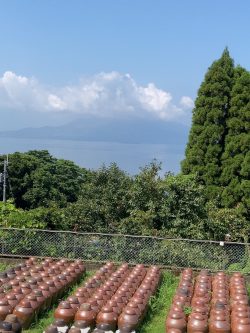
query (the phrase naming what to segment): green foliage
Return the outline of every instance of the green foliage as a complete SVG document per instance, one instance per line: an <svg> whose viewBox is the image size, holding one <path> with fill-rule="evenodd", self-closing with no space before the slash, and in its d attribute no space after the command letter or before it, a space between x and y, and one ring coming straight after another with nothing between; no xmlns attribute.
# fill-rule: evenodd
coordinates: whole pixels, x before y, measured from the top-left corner
<svg viewBox="0 0 250 333"><path fill-rule="evenodd" d="M44 221L41 208L36 210L25 211L21 209L17 209L11 202L6 202L8 203L4 204L0 201L0 225L4 227L28 228L46 228L46 222Z"/></svg>
<svg viewBox="0 0 250 333"><path fill-rule="evenodd" d="M132 182L131 177L123 171L119 169L117 165L114 163L108 167L104 166L92 173L88 180L82 185L81 194L77 202L69 205L65 211L65 218L68 223L68 227L74 230L82 231L111 232L116 231L120 220L128 215L129 190Z"/></svg>
<svg viewBox="0 0 250 333"><path fill-rule="evenodd" d="M176 237L201 239L206 237L204 226L206 216L204 187L199 184L196 177L192 175L178 175L176 176L168 174L165 178L162 183L164 198L162 201L160 212L164 229L171 235Z"/></svg>
<svg viewBox="0 0 250 333"><path fill-rule="evenodd" d="M221 167L221 156L223 152L226 133L226 121L228 116L232 85L233 85L234 65L227 49L225 49L220 59L214 62L206 74L203 82L200 87L193 112L193 116L192 125L186 150L186 157L182 164L182 170L184 174L196 173L201 181L207 186L208 196L215 197L218 193L218 187L220 183Z"/></svg>
<svg viewBox="0 0 250 333"><path fill-rule="evenodd" d="M41 207L48 207L53 203L61 207L65 207L68 202L75 202L77 199L80 192L82 183L86 180L88 173L85 169L80 168L70 161L57 159L53 157L46 151L30 151L26 153L15 153L9 155L9 162L8 171L11 188L15 203L16 206L25 209ZM1 162L5 156L0 156L0 160Z"/></svg>
<svg viewBox="0 0 250 333"><path fill-rule="evenodd" d="M227 207L233 207L238 206L244 215L250 217L250 146L250 73L241 68L237 68L235 75L235 83L232 90L231 106L229 110L229 117L227 121L228 134L226 135L225 149L222 160L223 171L221 177L221 182L224 188L222 195L222 203Z"/></svg>
<svg viewBox="0 0 250 333"><path fill-rule="evenodd" d="M247 223L246 219L243 217L239 208L217 208L213 201L207 204L208 218L208 222L206 228L208 232L208 238L216 240L224 240L226 234L230 235L230 241L247 241L247 239L250 229L249 223Z"/></svg>

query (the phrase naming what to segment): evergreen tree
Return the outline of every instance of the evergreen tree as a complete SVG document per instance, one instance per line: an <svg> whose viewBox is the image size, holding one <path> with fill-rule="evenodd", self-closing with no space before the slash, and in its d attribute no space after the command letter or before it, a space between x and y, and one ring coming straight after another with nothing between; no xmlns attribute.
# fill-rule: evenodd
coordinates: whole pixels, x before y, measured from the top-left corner
<svg viewBox="0 0 250 333"><path fill-rule="evenodd" d="M226 47L220 59L213 63L206 74L203 82L200 87L193 112L192 126L189 137L189 141L186 148L186 157L182 164L182 170L184 174L196 173L199 180L207 186L207 193L209 197L215 197L218 193L218 187L220 183L221 169L221 157L224 150L224 145L226 133L226 122L229 108L231 91L233 83L234 67L233 59L230 57L228 49Z"/></svg>
<svg viewBox="0 0 250 333"><path fill-rule="evenodd" d="M229 110L229 116L227 122L227 128L228 132L225 141L225 150L222 157L222 169L221 182L224 188L222 195L222 204L227 207L231 207L240 206L244 215L250 215L250 73L239 66L235 71L235 83L232 90L231 101L231 106Z"/></svg>

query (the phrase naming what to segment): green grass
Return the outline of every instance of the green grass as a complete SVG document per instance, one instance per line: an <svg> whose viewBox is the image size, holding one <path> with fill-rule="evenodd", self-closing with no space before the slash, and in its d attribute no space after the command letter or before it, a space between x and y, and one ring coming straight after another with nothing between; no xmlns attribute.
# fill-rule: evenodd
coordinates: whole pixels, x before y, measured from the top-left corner
<svg viewBox="0 0 250 333"><path fill-rule="evenodd" d="M4 271L9 268L13 266L13 265L7 263L1 262L0 263L0 272Z"/></svg>
<svg viewBox="0 0 250 333"><path fill-rule="evenodd" d="M61 298L52 308L45 312L40 314L39 318L33 323L29 329L24 331L26 333L40 333L44 331L47 326L51 324L54 320L54 312L58 304L61 300ZM76 284L70 288L63 298L64 299L65 299L70 295L87 279L95 273L92 271L88 271L79 283Z"/></svg>
<svg viewBox="0 0 250 333"><path fill-rule="evenodd" d="M171 305L173 296L174 296L179 280L179 278L168 272L164 272L162 280L159 289L156 295L151 298L148 311L142 324L137 333L156 333L165 332L165 323L166 317Z"/></svg>

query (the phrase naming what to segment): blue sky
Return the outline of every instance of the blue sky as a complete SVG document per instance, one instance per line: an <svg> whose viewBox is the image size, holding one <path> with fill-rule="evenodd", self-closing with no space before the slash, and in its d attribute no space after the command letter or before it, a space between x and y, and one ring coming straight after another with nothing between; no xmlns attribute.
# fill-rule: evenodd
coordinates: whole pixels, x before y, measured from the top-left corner
<svg viewBox="0 0 250 333"><path fill-rule="evenodd" d="M226 45L236 62L249 69L250 49L249 39L250 23L250 1L214 0L165 1L161 0L24 0L1 0L0 23L0 111L1 119L0 130L33 126L61 124L87 114L103 117L121 117L126 116L155 117L167 122L183 122L190 125L192 104L200 84L209 65L220 56Z"/></svg>

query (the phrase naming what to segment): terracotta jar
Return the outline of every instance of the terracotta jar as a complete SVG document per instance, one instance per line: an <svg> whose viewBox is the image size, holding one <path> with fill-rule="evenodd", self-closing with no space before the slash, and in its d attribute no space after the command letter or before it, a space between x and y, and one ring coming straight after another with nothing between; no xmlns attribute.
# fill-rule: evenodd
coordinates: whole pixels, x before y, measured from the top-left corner
<svg viewBox="0 0 250 333"><path fill-rule="evenodd" d="M208 320L206 314L205 316L199 313L192 312L194 313L191 313L188 319L187 329L187 333L208 333Z"/></svg>
<svg viewBox="0 0 250 333"><path fill-rule="evenodd" d="M70 324L72 322L73 322L75 314L75 309L72 308L69 302L65 301L62 301L57 308L54 313L54 318L58 319L62 319L68 324Z"/></svg>
<svg viewBox="0 0 250 333"><path fill-rule="evenodd" d="M7 299L3 298L4 299L0 299L0 320L5 320L5 317L9 314L11 314L13 309L11 305L8 303Z"/></svg>
<svg viewBox="0 0 250 333"><path fill-rule="evenodd" d="M13 309L19 302L18 298L17 298L15 293L14 292L10 292L8 293L7 293L5 297L9 304L12 308Z"/></svg>
<svg viewBox="0 0 250 333"><path fill-rule="evenodd" d="M14 287L16 288L12 288L14 289L12 290L15 295L15 297L19 300L17 301L21 301L24 297L25 296L22 291L20 287Z"/></svg>
<svg viewBox="0 0 250 333"><path fill-rule="evenodd" d="M16 315L12 314L10 314L6 316L5 321L10 323L12 324L12 328L13 332L17 333L21 333L22 329L22 327Z"/></svg>
<svg viewBox="0 0 250 333"><path fill-rule="evenodd" d="M134 309L126 307L118 319L118 327L121 333L124 332L131 332L135 330L139 323L139 319L138 315Z"/></svg>
<svg viewBox="0 0 250 333"><path fill-rule="evenodd" d="M45 331L42 332L44 333L58 333L58 331L57 327L52 324L48 326L45 330Z"/></svg>
<svg viewBox="0 0 250 333"><path fill-rule="evenodd" d="M232 328L232 333L249 333L250 331L250 318L248 317L246 318L240 318L233 324L231 328Z"/></svg>
<svg viewBox="0 0 250 333"><path fill-rule="evenodd" d="M6 272L0 272L0 285L7 283L10 279L8 277Z"/></svg>
<svg viewBox="0 0 250 333"><path fill-rule="evenodd" d="M58 276L58 282L59 280L62 285L62 288L63 292L68 289L68 282L65 276L61 274L59 275Z"/></svg>
<svg viewBox="0 0 250 333"><path fill-rule="evenodd" d="M57 292L58 298L62 298L61 297L64 293L66 289L65 286L66 285L58 276L58 275L52 277L52 280L54 284L57 289Z"/></svg>
<svg viewBox="0 0 250 333"><path fill-rule="evenodd" d="M166 322L166 332L168 332L168 330L173 328L178 329L180 333L185 333L187 325L184 313L182 312L169 312Z"/></svg>
<svg viewBox="0 0 250 333"><path fill-rule="evenodd" d="M15 280L19 281L19 283L24 282L26 281L24 276L20 275L16 277Z"/></svg>
<svg viewBox="0 0 250 333"><path fill-rule="evenodd" d="M31 302L25 301L27 300L22 300L15 308L13 312L14 315L16 315L20 322L23 328L23 329L27 329L30 325L34 318L34 311L30 303Z"/></svg>
<svg viewBox="0 0 250 333"><path fill-rule="evenodd" d="M16 279L14 279L10 281L9 280L9 284L12 288L20 286L19 285L19 281Z"/></svg>
<svg viewBox="0 0 250 333"><path fill-rule="evenodd" d="M80 305L80 304L77 297L73 296L69 296L67 299L68 302L70 303L71 307L77 311L79 309Z"/></svg>
<svg viewBox="0 0 250 333"><path fill-rule="evenodd" d="M43 294L41 290L39 289L34 289L30 295L34 295L35 296L37 300L40 305L40 307L41 311L46 309L46 299Z"/></svg>
<svg viewBox="0 0 250 333"><path fill-rule="evenodd" d="M28 283L22 282L24 283L20 283L20 287L22 291L23 294L26 295L30 293L31 293L32 289L30 287Z"/></svg>
<svg viewBox="0 0 250 333"><path fill-rule="evenodd" d="M92 308L91 305L87 303L83 303L80 307L78 311L76 312L75 319L77 321L81 321L84 326L85 324L85 328L89 327L92 328L93 328L95 323L96 313Z"/></svg>
<svg viewBox="0 0 250 333"><path fill-rule="evenodd" d="M230 333L231 331L230 325L229 318L222 314L223 315L218 315L210 316L209 325L209 333Z"/></svg>
<svg viewBox="0 0 250 333"><path fill-rule="evenodd" d="M16 276L15 270L12 268L11 268L7 270L6 273L9 279L14 279Z"/></svg>
<svg viewBox="0 0 250 333"><path fill-rule="evenodd" d="M57 328L58 332L59 333L67 333L69 329L69 327L65 321L63 319L59 318L55 320L54 319L53 325Z"/></svg>
<svg viewBox="0 0 250 333"><path fill-rule="evenodd" d="M113 311L112 307L106 306L104 306L98 314L96 320L96 325L98 329L102 329L104 331L115 331L115 330L117 326L118 317L116 313Z"/></svg>
<svg viewBox="0 0 250 333"><path fill-rule="evenodd" d="M48 285L50 293L51 293L52 299L52 303L56 302L57 301L59 289L55 286L55 283L51 280L47 280L49 281L44 282Z"/></svg>
<svg viewBox="0 0 250 333"><path fill-rule="evenodd" d="M87 293L82 290L76 290L76 292L74 294L75 297L77 297L79 303L81 304L85 302L86 302L86 301L89 296Z"/></svg>
<svg viewBox="0 0 250 333"><path fill-rule="evenodd" d="M30 294L28 295L23 299L26 300L29 302L30 302L32 308L33 308L35 315L38 314L41 308L42 304L39 302L34 294Z"/></svg>
<svg viewBox="0 0 250 333"><path fill-rule="evenodd" d="M86 331L86 323L83 321L74 321L73 326L72 324L72 328L77 328L81 330L81 332L84 331L82 332Z"/></svg>
<svg viewBox="0 0 250 333"><path fill-rule="evenodd" d="M46 307L50 307L51 305L52 299L52 295L49 289L49 286L45 283L43 283L39 285L39 291L40 289L45 299L45 305Z"/></svg>
<svg viewBox="0 0 250 333"><path fill-rule="evenodd" d="M71 327L69 331L69 333L81 333L81 330L79 328L75 327Z"/></svg>

